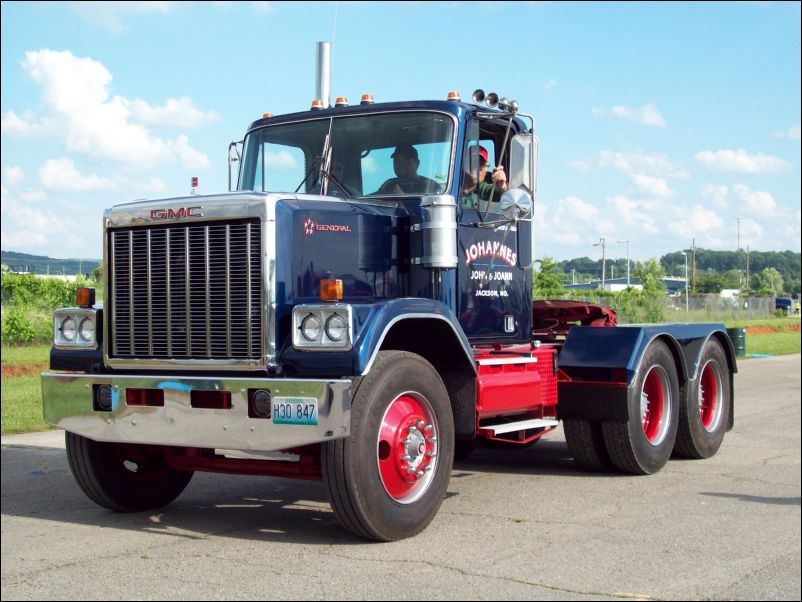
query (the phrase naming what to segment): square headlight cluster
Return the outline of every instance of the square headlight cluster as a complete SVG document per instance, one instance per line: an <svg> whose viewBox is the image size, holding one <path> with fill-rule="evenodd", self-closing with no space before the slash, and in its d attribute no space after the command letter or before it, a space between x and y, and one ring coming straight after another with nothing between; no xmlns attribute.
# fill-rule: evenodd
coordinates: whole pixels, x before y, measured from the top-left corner
<svg viewBox="0 0 802 602"><path fill-rule="evenodd" d="M97 348L97 313L95 309L73 308L57 309L54 315L54 343L57 348Z"/></svg>
<svg viewBox="0 0 802 602"><path fill-rule="evenodd" d="M303 305L293 308L293 346L298 349L328 349L347 350L351 349L353 340L352 313L350 305Z"/></svg>

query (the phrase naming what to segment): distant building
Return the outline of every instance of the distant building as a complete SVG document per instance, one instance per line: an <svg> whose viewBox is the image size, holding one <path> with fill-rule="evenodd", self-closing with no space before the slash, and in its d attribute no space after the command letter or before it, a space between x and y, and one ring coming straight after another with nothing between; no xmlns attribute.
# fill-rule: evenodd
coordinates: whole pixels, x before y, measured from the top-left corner
<svg viewBox="0 0 802 602"><path fill-rule="evenodd" d="M669 296L675 296L683 293L687 285L685 279L679 278L663 278L662 281L666 287L666 291ZM617 278L605 279L604 290L608 291L619 292L627 289L627 279L625 278ZM592 291L601 289L601 280L595 280L588 283L565 285L565 288L569 290L585 290ZM639 280L631 278L630 283L631 288L642 291L643 287Z"/></svg>

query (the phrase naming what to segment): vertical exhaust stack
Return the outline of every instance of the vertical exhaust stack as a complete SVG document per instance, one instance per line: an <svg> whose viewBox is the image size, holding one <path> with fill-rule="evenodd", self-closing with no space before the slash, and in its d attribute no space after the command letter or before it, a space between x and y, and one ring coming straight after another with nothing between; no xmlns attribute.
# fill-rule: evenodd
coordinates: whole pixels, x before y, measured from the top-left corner
<svg viewBox="0 0 802 602"><path fill-rule="evenodd" d="M317 60L316 83L316 94L315 98L322 100L324 108L328 108L331 106L330 99L331 58L331 42L317 42Z"/></svg>

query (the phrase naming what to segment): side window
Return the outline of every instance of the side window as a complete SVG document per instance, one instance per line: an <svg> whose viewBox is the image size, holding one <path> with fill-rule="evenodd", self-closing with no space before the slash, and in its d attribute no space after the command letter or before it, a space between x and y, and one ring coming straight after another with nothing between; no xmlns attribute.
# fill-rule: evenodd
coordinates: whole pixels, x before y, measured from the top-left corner
<svg viewBox="0 0 802 602"><path fill-rule="evenodd" d="M469 132L467 144L464 150L463 162L462 205L464 209L475 210L483 215L487 212L496 216L501 213L499 200L503 191L494 184L492 177L493 171L501 154L500 150L504 140L504 130L500 130L495 124L484 122L474 122L469 127ZM491 205L488 211L488 201ZM504 162L509 162L505 157Z"/></svg>

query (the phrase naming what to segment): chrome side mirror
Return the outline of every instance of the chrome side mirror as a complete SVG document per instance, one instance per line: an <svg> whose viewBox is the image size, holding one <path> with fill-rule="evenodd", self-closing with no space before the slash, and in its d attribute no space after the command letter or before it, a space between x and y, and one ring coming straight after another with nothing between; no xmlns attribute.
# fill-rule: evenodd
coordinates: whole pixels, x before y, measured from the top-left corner
<svg viewBox="0 0 802 602"><path fill-rule="evenodd" d="M503 193L500 199L500 209L506 218L513 221L529 217L532 211L533 205L533 200L531 195L525 190L521 188L514 188Z"/></svg>

